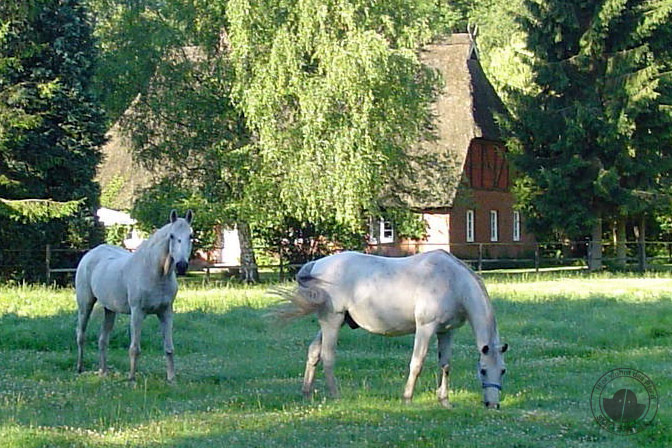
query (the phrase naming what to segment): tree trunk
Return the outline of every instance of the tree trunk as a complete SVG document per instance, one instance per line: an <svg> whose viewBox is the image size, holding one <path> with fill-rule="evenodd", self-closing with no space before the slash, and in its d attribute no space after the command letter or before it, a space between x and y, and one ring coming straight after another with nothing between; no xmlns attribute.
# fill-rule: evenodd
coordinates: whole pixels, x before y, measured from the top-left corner
<svg viewBox="0 0 672 448"><path fill-rule="evenodd" d="M602 219L599 213L591 231L591 239L589 247L589 254L588 267L590 271L600 270L602 267Z"/></svg>
<svg viewBox="0 0 672 448"><path fill-rule="evenodd" d="M622 215L619 215L615 223L614 230L614 244L616 252L616 262L619 267L624 268L626 267L627 258L626 249L626 217Z"/></svg>
<svg viewBox="0 0 672 448"><path fill-rule="evenodd" d="M253 248L249 223L245 221L238 221L237 224L241 255L241 271L240 276L241 280L250 283L254 283L259 281L258 267L256 263L256 259Z"/></svg>
<svg viewBox="0 0 672 448"><path fill-rule="evenodd" d="M634 232L637 239L638 245L638 264L639 270L643 272L647 269L646 253L645 242L646 235L645 233L646 217L642 214L639 224L634 228Z"/></svg>
<svg viewBox="0 0 672 448"><path fill-rule="evenodd" d="M562 238L562 243L561 252L563 261L568 259L572 257L572 240L567 237Z"/></svg>

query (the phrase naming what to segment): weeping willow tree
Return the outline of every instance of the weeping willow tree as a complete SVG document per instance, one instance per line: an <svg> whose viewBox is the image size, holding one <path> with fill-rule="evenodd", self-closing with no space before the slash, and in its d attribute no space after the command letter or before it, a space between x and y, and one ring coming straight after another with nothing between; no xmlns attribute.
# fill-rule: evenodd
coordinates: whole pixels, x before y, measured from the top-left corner
<svg viewBox="0 0 672 448"><path fill-rule="evenodd" d="M427 128L428 108L439 80L419 62L416 50L437 36L448 32L454 17L446 6L433 0L401 0L386 2L343 0L325 1L311 0L254 2L247 0L230 0L227 10L232 60L235 72L233 95L254 138L248 148L255 162L250 168L255 171L246 188L247 210L257 210L272 219L285 216L316 223L331 220L350 229L361 230L365 211L377 210L377 201L390 178L406 168L404 149L416 142Z"/></svg>

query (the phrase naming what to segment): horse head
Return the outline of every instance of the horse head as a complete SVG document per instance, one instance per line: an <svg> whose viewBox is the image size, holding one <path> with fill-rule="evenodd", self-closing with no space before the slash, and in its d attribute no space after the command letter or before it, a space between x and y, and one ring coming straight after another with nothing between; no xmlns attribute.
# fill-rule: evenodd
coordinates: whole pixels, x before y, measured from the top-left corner
<svg viewBox="0 0 672 448"><path fill-rule="evenodd" d="M179 218L176 211L172 210L170 214L169 245L169 255L166 260L166 265L163 269L167 272L173 263L178 275L185 275L187 270L192 247L192 243L193 231L191 227L191 223L193 219L193 213L190 209L186 213L185 218Z"/></svg>
<svg viewBox="0 0 672 448"><path fill-rule="evenodd" d="M480 350L480 359L477 368L477 375L481 382L483 391L483 402L487 408L499 409L502 386L503 375L505 374L506 370L502 354L506 352L508 348L508 343L501 346L492 346L484 345Z"/></svg>

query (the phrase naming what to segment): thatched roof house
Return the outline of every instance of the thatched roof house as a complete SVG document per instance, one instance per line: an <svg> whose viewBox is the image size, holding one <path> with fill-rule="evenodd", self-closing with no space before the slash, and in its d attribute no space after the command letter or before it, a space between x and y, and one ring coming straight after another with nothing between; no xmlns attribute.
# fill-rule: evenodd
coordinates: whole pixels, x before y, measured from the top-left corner
<svg viewBox="0 0 672 448"><path fill-rule="evenodd" d="M453 34L449 39L423 47L420 58L424 64L437 70L443 77L444 85L433 106L433 138L422 142L411 150L411 171L404 180L396 195L402 203L416 210L438 210L452 207L460 184L463 179L464 168L471 142L478 139L496 142L501 142L500 132L495 120L494 115L504 113L505 108L492 86L487 79L478 60L475 45L468 34Z"/></svg>
<svg viewBox="0 0 672 448"><path fill-rule="evenodd" d="M505 149L495 116L506 113L504 105L487 79L478 59L477 50L469 34L453 34L450 38L425 47L420 54L421 61L441 73L445 84L433 105L434 121L433 138L422 142L408 152L412 159L410 172L401 177L399 184L394 186L396 202L404 204L423 215L428 224L428 236L420 248L416 243L402 252L433 249L439 247L459 253L468 245L474 243L510 244L519 250L522 243L534 239L522 229L520 212L513 210L514 200L510 190L509 168L505 156ZM382 233L385 227L382 223L380 238L373 234L376 241L390 241L389 234L385 238ZM393 241L392 245L400 249L400 241Z"/></svg>

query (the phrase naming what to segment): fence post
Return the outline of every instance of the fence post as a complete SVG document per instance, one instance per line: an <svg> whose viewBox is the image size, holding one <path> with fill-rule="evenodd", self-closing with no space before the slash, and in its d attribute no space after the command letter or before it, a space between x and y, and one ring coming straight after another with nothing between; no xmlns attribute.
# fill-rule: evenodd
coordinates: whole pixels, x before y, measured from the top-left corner
<svg viewBox="0 0 672 448"><path fill-rule="evenodd" d="M279 281L283 282L284 278L283 257L282 245L281 243L278 247L279 261Z"/></svg>
<svg viewBox="0 0 672 448"><path fill-rule="evenodd" d="M45 250L45 257L46 275L46 279L48 285L50 282L50 269L51 249L51 245L47 243Z"/></svg>
<svg viewBox="0 0 672 448"><path fill-rule="evenodd" d="M537 273L539 272L540 264L540 249L538 241L536 244L535 242L535 272Z"/></svg>
<svg viewBox="0 0 672 448"><path fill-rule="evenodd" d="M483 250L483 243L478 243L478 271L480 274L482 270Z"/></svg>
<svg viewBox="0 0 672 448"><path fill-rule="evenodd" d="M639 271L643 272L645 271L647 267L646 252L646 241L642 239L638 243L638 259Z"/></svg>
<svg viewBox="0 0 672 448"><path fill-rule="evenodd" d="M645 216L641 216L640 221L638 225L635 233L637 238L638 244L638 265L640 271L643 272L647 269L646 251L645 230L646 220Z"/></svg>

